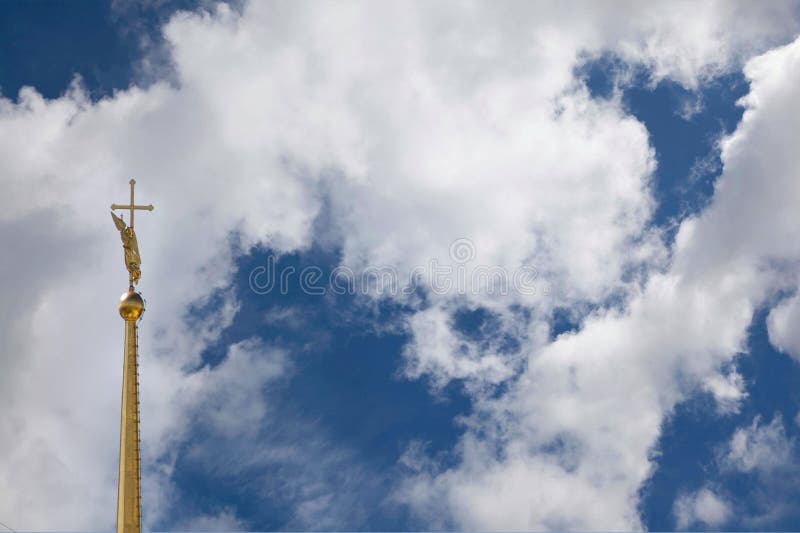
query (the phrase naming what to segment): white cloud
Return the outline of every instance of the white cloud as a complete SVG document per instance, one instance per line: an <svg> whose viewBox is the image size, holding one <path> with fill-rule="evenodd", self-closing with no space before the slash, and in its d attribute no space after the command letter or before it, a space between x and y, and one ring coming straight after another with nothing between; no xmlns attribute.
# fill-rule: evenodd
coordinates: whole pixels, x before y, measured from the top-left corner
<svg viewBox="0 0 800 533"><path fill-rule="evenodd" d="M668 77L680 82L689 87L696 87L699 81L723 72L761 51L767 46L775 46L797 34L797 4L793 2L762 3L755 5L738 2L710 1L697 3L688 1L679 1L661 5L654 9L648 9L635 36L621 41L619 46L626 58L649 64L656 79Z"/></svg>
<svg viewBox="0 0 800 533"><path fill-rule="evenodd" d="M433 386L441 386L454 379L476 380L482 384L496 385L514 375L520 366L521 359L518 355L503 353L501 344L494 339L487 347L486 342L480 343L459 334L454 328L451 310L438 306L434 306L416 313L407 321L413 339L404 347L406 360L405 375L413 379L427 374L435 380ZM527 332L524 328L514 328L514 318L510 316L503 319L504 326L513 328L507 333L516 338L524 335L532 347L536 343L541 344L546 341L547 328L540 325L538 331Z"/></svg>
<svg viewBox="0 0 800 533"><path fill-rule="evenodd" d="M235 512L230 509L225 509L216 514L205 514L188 520L181 523L177 529L184 531L221 532L244 531L246 530L245 524L235 516Z"/></svg>
<svg viewBox="0 0 800 533"><path fill-rule="evenodd" d="M755 470L767 472L786 467L792 463L792 456L793 442L787 438L781 417L776 415L768 425L761 424L760 418L756 417L750 426L737 429L730 441L725 461L735 468L744 472L749 472Z"/></svg>
<svg viewBox="0 0 800 533"><path fill-rule="evenodd" d="M738 413L740 409L741 403L748 395L745 389L745 385L741 375L736 370L732 370L725 375L721 374L712 374L703 380L703 388L713 395L717 403L717 409L720 414L731 414Z"/></svg>
<svg viewBox="0 0 800 533"><path fill-rule="evenodd" d="M676 528L683 531L699 524L712 528L720 528L732 515L730 504L707 487L695 492L681 495L676 501L673 509L676 519Z"/></svg>
<svg viewBox="0 0 800 533"><path fill-rule="evenodd" d="M796 326L800 321L800 296L795 296L786 300L771 310L767 321L769 338L772 345L798 360L800 360L800 330Z"/></svg>
<svg viewBox="0 0 800 533"><path fill-rule="evenodd" d="M474 297L507 318L507 304L522 303L536 312L521 329L529 371L507 397L478 406L499 429L489 433L509 455L500 461L469 434L462 445L464 467L432 478L438 497L464 527L637 527L636 490L651 468L648 456L662 417L680 396L674 372L705 379L741 345L752 307L774 279L759 271L767 260L796 257L797 221L790 214L798 199L791 177L795 69L798 44L767 54L747 66L754 85L743 125L724 147L725 177L710 212L682 226L671 271L653 277L641 295L638 282L621 281L624 271L639 264L665 266L665 251L646 225L653 205L648 186L655 163L643 125L625 114L617 101L594 102L572 76L580 56L615 51L693 87L697 80L797 31L796 3L773 3L737 17L733 3L636 5L525 5L505 13L488 4L289 4L254 2L241 17L222 6L210 14L179 14L165 28L179 82L125 90L92 104L76 84L61 99L45 100L32 88L22 90L17 102L0 98L0 241L7 252L0 260L2 357L0 439L0 517L18 529L105 529L114 522L121 327L113 299L126 287L118 239L103 206L126 199L128 176L139 179L138 199L156 204L156 211L137 217L148 309L141 327L144 446L157 462L145 495L172 502L170 452L190 423L180 415L208 406L206 423L220 432L247 432L227 415L233 409L256 421L266 412L232 389L242 386L248 398L277 376L276 352L247 345L232 347L220 368L197 371L202 353L236 317L238 296L230 288L237 254L260 242L285 252L307 246L323 195L328 194L348 264L391 264L403 269L446 254L451 240L468 235L477 246L476 262L513 268L533 262L544 278L563 287L562 305L624 293L632 299L625 314L597 311L580 330L543 348L542 326L552 299ZM414 325L416 372L431 372L443 380L488 375L497 382L515 366L474 351L454 359L446 315L454 304L445 297ZM336 527L329 514L358 492L331 495L331 482L296 487L299 523ZM191 312L190 304L216 304L220 310L212 315ZM582 513L565 514L567 497L582 501ZM364 477L335 478L339 486L355 488ZM435 317L432 334L425 337L424 316ZM750 176L763 174L771 179L757 188Z"/></svg>

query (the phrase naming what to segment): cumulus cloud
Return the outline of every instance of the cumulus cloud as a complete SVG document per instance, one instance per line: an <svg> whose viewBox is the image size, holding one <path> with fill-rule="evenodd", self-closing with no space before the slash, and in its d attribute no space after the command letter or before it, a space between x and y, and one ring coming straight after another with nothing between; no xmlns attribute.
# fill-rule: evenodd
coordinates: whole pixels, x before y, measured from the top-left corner
<svg viewBox="0 0 800 533"><path fill-rule="evenodd" d="M796 359L800 360L800 331L796 326L800 321L800 296L796 296L787 299L770 311L767 322L769 338L772 345Z"/></svg>
<svg viewBox="0 0 800 533"><path fill-rule="evenodd" d="M497 382L528 366L519 383L499 399L479 401L474 426L459 447L462 465L453 470L422 473L406 487L407 500L424 516L435 517L431 502L443 504L450 522L469 528L639 528L635 492L652 467L649 457L662 417L681 396L682 380L706 380L741 346L752 309L777 282L769 265L796 258L799 240L792 209L798 202L792 147L798 43L754 59L744 70L753 83L743 124L722 148L725 172L709 212L682 225L672 259L648 224L653 205L648 182L656 165L644 126L625 113L618 101L595 102L573 75L579 60L607 51L650 66L656 78L669 76L689 86L797 32L796 4L775 2L738 17L736 3L678 4L517 5L507 12L486 4L293 4L252 2L239 14L221 5L208 12L176 14L164 29L177 84L161 82L91 103L77 81L60 99L48 100L26 87L15 100L0 97L0 237L7 252L0 260L2 351L0 435L0 514L18 529L106 529L113 524L122 325L112 301L125 287L118 239L103 206L126 198L128 176L139 179L137 199L156 204L156 211L137 217L148 309L141 327L143 443L151 462L146 494L170 503L174 445L186 436L191 413L203 412L207 432L240 434L250 427L228 416L235 411L251 422L268 417L268 405L247 402L283 374L285 355L253 342L233 345L218 368L204 367L201 354L237 316L238 296L231 283L238 255L261 243L283 252L308 247L323 200L329 202L347 265L388 264L405 271L447 253L453 238L470 237L478 251L468 269L484 264L514 269L528 263L563 290L553 299L517 294L502 299L479 290L466 299L508 318L512 304L529 307L533 318L516 331L523 342L515 361L457 339L447 315L459 306L445 295L411 320L410 375ZM348 518L330 511L354 502L362 475L332 477L322 474L286 492L300 524L332 529ZM617 298L626 302L624 310L598 310L576 332L546 343L547 314L555 303L568 306ZM323 473L352 464L346 450ZM654 267L652 278L626 275ZM279 444L263 453L281 457ZM286 460L302 473L303 462ZM252 448L240 452L255 461Z"/></svg>
<svg viewBox="0 0 800 533"><path fill-rule="evenodd" d="M750 61L744 71L751 80L751 93L741 102L747 107L741 126L722 144L724 169L709 209L681 224L668 270L652 275L640 293L630 298L624 310L599 310L587 317L579 331L566 334L528 356L527 369L503 397L482 402L460 447L461 464L448 470L412 476L400 494L427 516L434 517L442 506L453 510L452 518L459 527L521 529L639 528L636 490L652 471L651 456L663 417L699 383L713 390L721 369L738 352L746 350L746 335L754 310L775 290L786 289L785 264L797 262L800 226L791 207L800 201L792 149L797 102L792 95L795 82L788 76L800 59L800 41ZM731 396L717 386L717 397ZM767 172L768 181L753 178Z"/></svg>

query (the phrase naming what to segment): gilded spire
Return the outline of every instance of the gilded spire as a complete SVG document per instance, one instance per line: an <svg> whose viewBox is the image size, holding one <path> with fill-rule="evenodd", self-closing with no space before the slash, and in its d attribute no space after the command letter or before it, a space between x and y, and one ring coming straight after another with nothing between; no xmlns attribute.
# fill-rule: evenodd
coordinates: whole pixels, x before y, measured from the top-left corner
<svg viewBox="0 0 800 533"><path fill-rule="evenodd" d="M133 288L141 276L140 267L141 263L136 236L133 228L134 210L140 209L152 211L154 206L137 206L134 202L134 192L135 180L130 179L130 205L112 204L111 209L130 209L130 226L112 212L112 217L121 235L125 257L125 264L129 274L129 290L121 296L118 308L125 325L120 436L120 448L117 515L117 533L141 533L140 447L139 426L138 369L138 332L137 323L144 311L144 299Z"/></svg>

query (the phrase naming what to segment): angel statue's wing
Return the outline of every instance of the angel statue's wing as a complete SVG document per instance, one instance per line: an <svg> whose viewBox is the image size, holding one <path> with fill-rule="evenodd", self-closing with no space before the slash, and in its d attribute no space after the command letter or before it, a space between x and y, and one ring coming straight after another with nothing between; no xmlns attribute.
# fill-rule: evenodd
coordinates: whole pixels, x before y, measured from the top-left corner
<svg viewBox="0 0 800 533"><path fill-rule="evenodd" d="M117 228L120 232L124 231L127 227L123 219L115 215L112 210L111 215Z"/></svg>

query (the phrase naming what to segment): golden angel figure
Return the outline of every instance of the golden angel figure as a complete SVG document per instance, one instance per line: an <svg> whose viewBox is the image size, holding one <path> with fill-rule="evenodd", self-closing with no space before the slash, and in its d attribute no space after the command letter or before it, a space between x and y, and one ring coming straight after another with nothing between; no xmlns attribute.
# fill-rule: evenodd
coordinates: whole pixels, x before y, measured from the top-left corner
<svg viewBox="0 0 800 533"><path fill-rule="evenodd" d="M118 230L119 230L124 250L126 268L129 272L130 283L133 285L137 283L141 275L140 268L141 262L136 235L132 227L128 227L123 219L111 212L111 215Z"/></svg>

